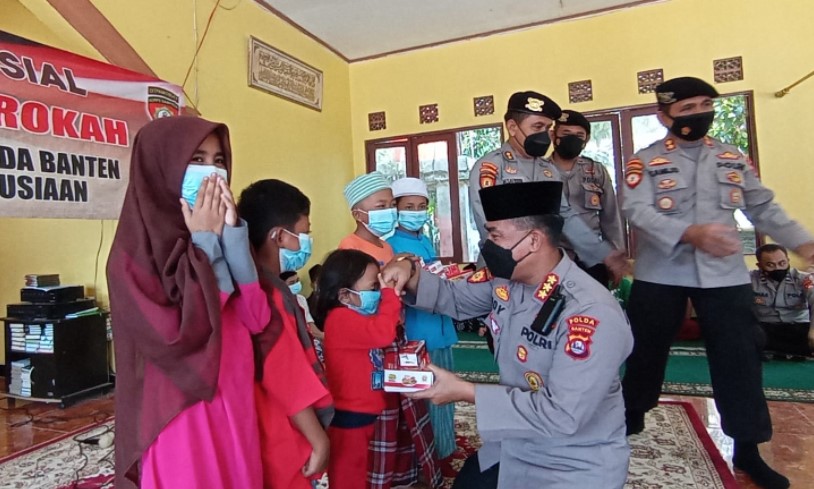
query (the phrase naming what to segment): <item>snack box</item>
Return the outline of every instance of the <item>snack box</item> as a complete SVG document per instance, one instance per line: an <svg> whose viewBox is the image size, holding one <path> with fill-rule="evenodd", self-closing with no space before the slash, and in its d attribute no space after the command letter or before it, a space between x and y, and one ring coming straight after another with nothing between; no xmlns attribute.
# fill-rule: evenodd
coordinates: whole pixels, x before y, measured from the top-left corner
<svg viewBox="0 0 814 489"><path fill-rule="evenodd" d="M398 352L387 352L384 361L384 390L388 392L416 392L429 388L434 380L433 373L424 369L429 362L429 355L424 341L408 341L406 344L399 346Z"/></svg>
<svg viewBox="0 0 814 489"><path fill-rule="evenodd" d="M387 392L416 392L424 390L432 386L434 379L433 373L429 371L415 370L397 370L385 369L384 374L384 390Z"/></svg>

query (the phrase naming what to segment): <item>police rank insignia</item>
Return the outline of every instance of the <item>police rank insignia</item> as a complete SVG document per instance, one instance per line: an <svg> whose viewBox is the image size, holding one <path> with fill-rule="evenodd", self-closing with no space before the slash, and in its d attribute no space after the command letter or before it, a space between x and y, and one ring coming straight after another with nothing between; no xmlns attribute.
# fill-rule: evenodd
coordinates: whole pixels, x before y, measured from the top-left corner
<svg viewBox="0 0 814 489"><path fill-rule="evenodd" d="M531 371L527 371L524 375L525 379L532 391L537 392L543 385L543 381L540 375L536 372Z"/></svg>
<svg viewBox="0 0 814 489"><path fill-rule="evenodd" d="M527 349L523 346L522 345L517 347L517 358L521 363L525 363L527 361L528 357L528 353Z"/></svg>
<svg viewBox="0 0 814 489"><path fill-rule="evenodd" d="M657 183L657 187L662 190L666 190L674 188L677 184L677 180L670 178L666 178L661 180Z"/></svg>
<svg viewBox="0 0 814 489"><path fill-rule="evenodd" d="M671 138L667 138L664 142L665 149L668 151L672 151L676 149L676 144L674 140Z"/></svg>
<svg viewBox="0 0 814 489"><path fill-rule="evenodd" d="M704 143L709 147L713 147L714 145L713 139L708 136L706 136L702 139L704 139Z"/></svg>
<svg viewBox="0 0 814 489"><path fill-rule="evenodd" d="M535 299L539 300L540 302L545 303L550 296L556 286L559 282L559 276L552 272L547 275L543 281L540 287L534 294Z"/></svg>
<svg viewBox="0 0 814 489"><path fill-rule="evenodd" d="M640 159L632 159L626 164L625 171L625 181L629 188L633 189L640 184L642 178L642 174L644 167Z"/></svg>
<svg viewBox="0 0 814 489"><path fill-rule="evenodd" d="M548 178L553 178L553 173L552 171L548 169L544 169L542 173L545 176Z"/></svg>
<svg viewBox="0 0 814 489"><path fill-rule="evenodd" d="M802 284L803 288L807 290L813 288L814 288L814 282L810 276L809 276L804 279L804 280Z"/></svg>
<svg viewBox="0 0 814 489"><path fill-rule="evenodd" d="M504 158L508 161L514 161L514 157L512 152L510 151L505 151L503 154Z"/></svg>
<svg viewBox="0 0 814 489"><path fill-rule="evenodd" d="M674 200L670 197L666 197L666 196L658 199L657 204L658 208L662 210L671 210L674 206Z"/></svg>
<svg viewBox="0 0 814 489"><path fill-rule="evenodd" d="M527 104L524 106L529 110L535 112L542 112L544 104L544 101L533 97L527 97Z"/></svg>
<svg viewBox="0 0 814 489"><path fill-rule="evenodd" d="M515 174L519 171L518 170L515 166L506 166L504 169L504 171L508 174Z"/></svg>
<svg viewBox="0 0 814 489"><path fill-rule="evenodd" d="M491 274L487 268L482 268L473 273L467 280L470 283L483 283L488 281L492 278Z"/></svg>
<svg viewBox="0 0 814 489"><path fill-rule="evenodd" d="M668 164L672 162L668 159L660 156L658 156L654 158L647 164L650 166L658 166Z"/></svg>
<svg viewBox="0 0 814 489"><path fill-rule="evenodd" d="M740 159L742 155L738 153L734 153L728 151L717 155L717 158L731 160L735 160Z"/></svg>
<svg viewBox="0 0 814 489"><path fill-rule="evenodd" d="M481 166L479 182L480 182L480 187L483 188L491 187L495 185L498 173L497 167L494 163L488 162L483 162Z"/></svg>
<svg viewBox="0 0 814 489"><path fill-rule="evenodd" d="M504 285L500 285L494 289L494 292L497 297L503 301L508 301L510 296L508 286Z"/></svg>
<svg viewBox="0 0 814 489"><path fill-rule="evenodd" d="M598 319L588 316L579 315L573 316L566 319L568 327L567 341L565 345L565 353L577 360L582 360L587 359L590 355L590 346L592 342L592 337L599 323Z"/></svg>
<svg viewBox="0 0 814 489"><path fill-rule="evenodd" d="M729 171L731 172L727 172L726 177L727 181L728 181L735 184L742 184L743 180L740 173L736 171Z"/></svg>

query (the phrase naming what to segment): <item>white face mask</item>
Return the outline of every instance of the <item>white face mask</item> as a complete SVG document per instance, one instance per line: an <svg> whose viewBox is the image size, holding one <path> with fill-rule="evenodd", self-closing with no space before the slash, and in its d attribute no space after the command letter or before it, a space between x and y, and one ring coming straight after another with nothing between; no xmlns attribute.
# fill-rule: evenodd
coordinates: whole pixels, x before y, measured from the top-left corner
<svg viewBox="0 0 814 489"><path fill-rule="evenodd" d="M187 167L182 183L181 195L187 202L191 208L194 207L198 192L204 179L214 173L225 180L228 180L228 174L226 169L220 168L215 166L190 163Z"/></svg>

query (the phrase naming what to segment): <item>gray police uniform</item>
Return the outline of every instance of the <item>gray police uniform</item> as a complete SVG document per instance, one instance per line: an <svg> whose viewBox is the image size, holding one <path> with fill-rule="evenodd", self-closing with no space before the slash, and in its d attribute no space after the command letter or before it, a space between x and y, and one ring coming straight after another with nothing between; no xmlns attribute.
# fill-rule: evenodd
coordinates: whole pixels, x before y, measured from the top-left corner
<svg viewBox="0 0 814 489"><path fill-rule="evenodd" d="M622 210L636 234L636 259L633 285L627 310L635 340L634 350L628 360L623 385L627 410L643 413L657 404L671 342L680 327L689 297L695 307L705 340L714 396L722 418L723 432L741 442L758 443L771 439L771 422L762 389L761 352L762 335L752 312L753 295L742 253L724 257L715 257L680 241L683 234L691 224L721 223L735 227L734 211L741 208L758 229L791 249L813 239L811 235L790 219L773 200L774 193L761 185L747 158L734 147L706 137L694 143L686 143L669 136L636 154L626 165Z"/></svg>
<svg viewBox="0 0 814 489"><path fill-rule="evenodd" d="M417 307L458 319L490 314L487 321L495 340L495 357L500 373L500 385L477 385L475 396L478 431L484 443L478 453L480 466L484 470L500 462L498 488L535 487L573 489L622 488L626 479L630 450L625 437L623 398L617 371L632 348L632 337L624 313L609 292L564 256L541 285L533 286L489 276L487 269L481 269L466 281L446 281L422 270L416 296L405 298ZM534 332L532 326L537 314L559 289L565 304L551 331Z"/></svg>
<svg viewBox="0 0 814 489"><path fill-rule="evenodd" d="M516 155L510 143L506 142L498 149L487 154L475 163L470 172L469 189L470 206L476 226L481 238L479 244L482 245L486 237L484 213L478 191L482 188L502 184L541 181L561 181L561 175L555 166L545 158L526 159ZM612 250L611 246L600 238L581 218L579 220L563 194L560 214L564 219L563 234L585 264L591 266L601 263Z"/></svg>
<svg viewBox="0 0 814 489"><path fill-rule="evenodd" d="M759 322L764 323L808 323L814 327L814 286L811 275L790 267L788 274L782 281L776 283L759 270L754 270L750 273L754 298L754 310Z"/></svg>
<svg viewBox="0 0 814 489"><path fill-rule="evenodd" d="M589 227L599 239L607 240L617 249L626 249L622 221L612 181L605 166L587 157L579 156L570 172L559 169L564 184L563 193L574 213L584 220Z"/></svg>
<svg viewBox="0 0 814 489"><path fill-rule="evenodd" d="M808 333L814 326L814 280L811 275L790 267L784 279L779 282L770 279L761 270L755 270L750 273L754 295L754 311L766 336L765 350L780 353L807 356L812 352L808 344Z"/></svg>

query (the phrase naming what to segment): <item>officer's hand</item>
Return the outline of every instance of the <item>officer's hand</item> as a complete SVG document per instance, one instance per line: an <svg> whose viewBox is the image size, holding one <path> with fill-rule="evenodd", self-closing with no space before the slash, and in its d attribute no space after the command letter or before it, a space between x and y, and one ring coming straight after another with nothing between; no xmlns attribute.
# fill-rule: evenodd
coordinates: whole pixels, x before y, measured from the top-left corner
<svg viewBox="0 0 814 489"><path fill-rule="evenodd" d="M394 288L398 296L402 295L403 290L410 280L413 266L409 259L405 259L400 257L392 260L380 271L380 280L385 283L390 287Z"/></svg>
<svg viewBox="0 0 814 489"><path fill-rule="evenodd" d="M810 264L814 265L814 242L808 242L801 245L794 249L794 252L804 259Z"/></svg>
<svg viewBox="0 0 814 489"><path fill-rule="evenodd" d="M613 288L619 287L618 286L624 276L631 274L632 271L628 260L624 251L617 250L613 250L605 259L603 262L609 270L611 276L611 280Z"/></svg>
<svg viewBox="0 0 814 489"><path fill-rule="evenodd" d="M709 223L707 224L695 224L688 227L682 236L681 241L690 244L696 248L713 256L718 257L725 257L741 252L741 244L738 231L735 227L719 223Z"/></svg>
<svg viewBox="0 0 814 489"><path fill-rule="evenodd" d="M475 402L475 384L463 380L453 373L431 364L427 366L428 370L432 371L435 377L435 381L431 387L425 390L414 393L404 394L413 399L426 399L437 405L447 404L451 402L462 401L473 403Z"/></svg>

